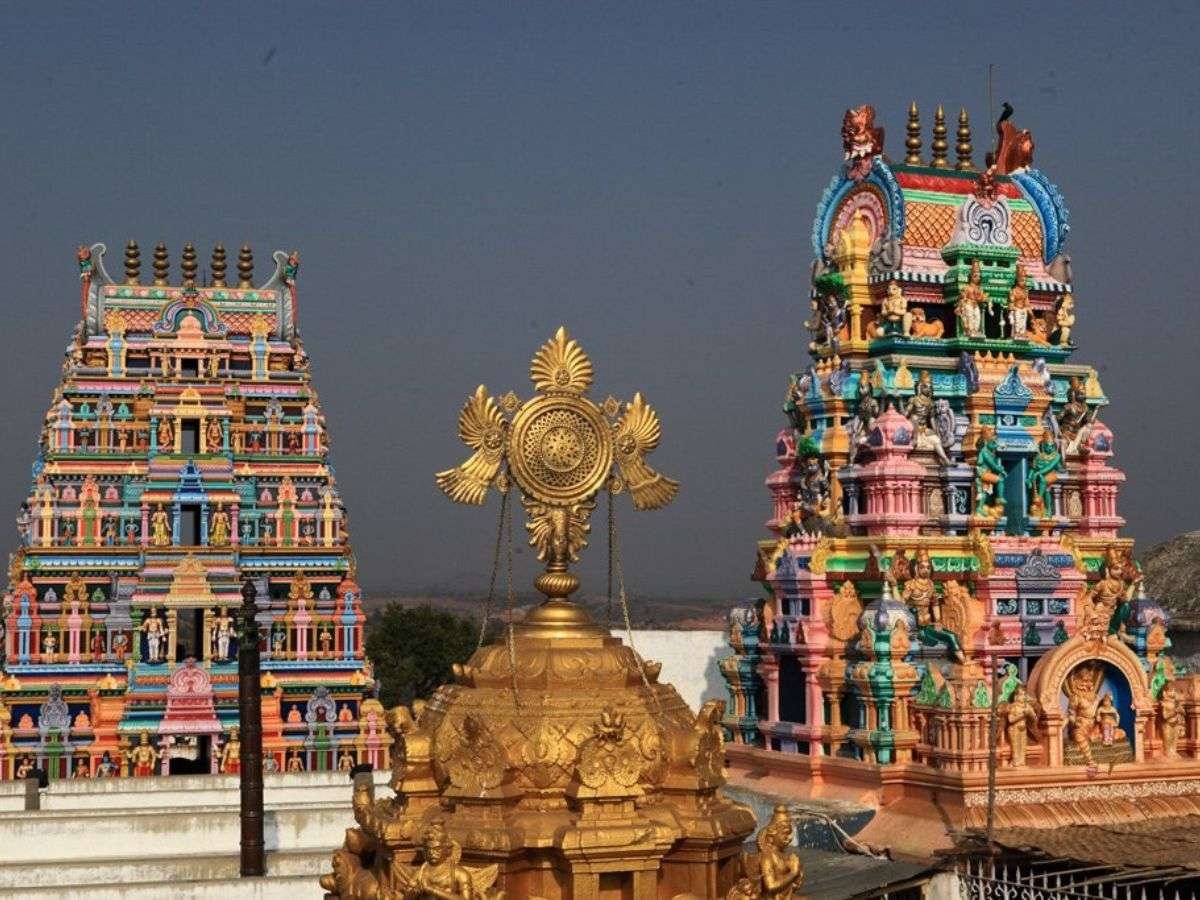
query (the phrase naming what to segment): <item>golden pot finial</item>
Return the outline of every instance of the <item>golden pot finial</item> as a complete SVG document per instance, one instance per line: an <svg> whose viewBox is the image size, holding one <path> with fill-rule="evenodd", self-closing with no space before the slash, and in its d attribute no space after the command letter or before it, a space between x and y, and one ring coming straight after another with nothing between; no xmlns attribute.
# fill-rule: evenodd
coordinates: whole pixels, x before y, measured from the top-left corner
<svg viewBox="0 0 1200 900"><path fill-rule="evenodd" d="M945 121L945 114L943 106L939 104L936 109L931 144L931 157L930 166L934 168L948 168L947 152L949 147L947 139L947 129Z"/></svg>
<svg viewBox="0 0 1200 900"><path fill-rule="evenodd" d="M905 163L912 165L922 165L921 149L922 145L920 119L916 102L912 101L908 113L908 118L906 128L906 139L905 143L906 149Z"/></svg>
<svg viewBox="0 0 1200 900"><path fill-rule="evenodd" d="M972 160L973 149L971 139L971 131L968 114L965 108L961 108L958 121L956 152L957 157L956 170L963 171L973 171L975 167Z"/></svg>
<svg viewBox="0 0 1200 900"><path fill-rule="evenodd" d="M538 394L523 404L511 391L497 402L482 384L467 401L459 416L459 438L475 452L459 466L436 474L438 486L455 502L482 506L490 486L506 489L510 479L516 485L529 518L526 529L546 568L535 584L548 602L526 620L535 622L551 613L557 621L586 622L586 615L568 602L569 595L579 588L579 579L567 570L586 544L597 493L607 486L614 491L628 491L637 510L666 506L676 495L679 484L652 469L644 458L658 446L662 430L657 414L638 393L623 407L611 397L599 406L587 396L593 380L593 364L578 343L562 328L534 354L529 373Z"/></svg>

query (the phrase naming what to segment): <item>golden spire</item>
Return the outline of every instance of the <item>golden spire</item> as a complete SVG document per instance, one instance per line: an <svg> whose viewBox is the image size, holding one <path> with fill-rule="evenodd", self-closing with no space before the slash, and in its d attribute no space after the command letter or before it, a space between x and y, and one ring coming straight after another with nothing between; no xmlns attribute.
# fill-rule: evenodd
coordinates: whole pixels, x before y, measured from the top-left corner
<svg viewBox="0 0 1200 900"><path fill-rule="evenodd" d="M972 154L971 133L968 114L965 108L960 108L958 122L956 151L957 155L956 171L973 171L975 167L971 158Z"/></svg>
<svg viewBox="0 0 1200 900"><path fill-rule="evenodd" d="M189 242L184 245L182 253L181 264L181 272L184 283L188 282L195 283L198 267L196 251L193 244Z"/></svg>
<svg viewBox="0 0 1200 900"><path fill-rule="evenodd" d="M124 254L125 283L129 285L136 285L140 284L140 252L137 241L130 239L126 246Z"/></svg>
<svg viewBox="0 0 1200 900"><path fill-rule="evenodd" d="M243 244L239 252L237 266L239 275L238 288L247 288L252 287L252 280L254 267L252 250L249 244Z"/></svg>
<svg viewBox="0 0 1200 900"><path fill-rule="evenodd" d="M166 286L169 282L169 256L165 243L160 241L156 245L153 254L154 282L155 286Z"/></svg>
<svg viewBox="0 0 1200 900"><path fill-rule="evenodd" d="M939 104L935 113L935 120L933 128L933 138L931 142L931 157L930 166L934 168L948 168L947 152L949 147L947 139L947 130L945 122L945 114L943 106Z"/></svg>
<svg viewBox="0 0 1200 900"><path fill-rule="evenodd" d="M920 119L917 105L914 100L909 107L908 118L906 129L907 133L905 144L907 152L904 162L910 165L922 165L921 149L922 145Z"/></svg>
<svg viewBox="0 0 1200 900"><path fill-rule="evenodd" d="M650 468L643 458L657 448L662 431L657 415L638 393L625 405L610 397L599 406L586 396L592 381L593 363L563 327L534 355L529 374L539 394L523 404L510 392L497 403L482 384L468 400L459 416L459 438L476 452L461 465L436 474L437 484L453 501L481 506L491 485L507 490L510 481L516 485L529 518L526 529L546 569L534 584L548 599L526 622L588 624L587 613L569 601L580 580L567 569L586 545L596 494L603 489L628 492L636 509L654 509L667 505L675 496L679 484Z"/></svg>
<svg viewBox="0 0 1200 900"><path fill-rule="evenodd" d="M227 265L226 262L226 252L223 244L218 243L213 247L210 267L212 276L211 285L215 287L227 287L225 278Z"/></svg>

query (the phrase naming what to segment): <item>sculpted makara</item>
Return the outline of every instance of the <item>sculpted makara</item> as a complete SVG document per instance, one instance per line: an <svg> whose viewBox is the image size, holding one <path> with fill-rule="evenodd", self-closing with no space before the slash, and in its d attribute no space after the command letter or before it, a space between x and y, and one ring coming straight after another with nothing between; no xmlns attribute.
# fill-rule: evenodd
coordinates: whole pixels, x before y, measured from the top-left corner
<svg viewBox="0 0 1200 900"><path fill-rule="evenodd" d="M459 415L459 434L473 453L463 464L436 475L439 486L455 501L480 506L491 488L519 492L531 544L546 567L534 583L546 599L495 644L484 646L426 701L390 711L386 719L396 747L389 799L375 799L369 776L360 776L354 791L355 821L321 886L341 900L526 897L563 900L615 886L634 898L725 896L738 874L740 847L754 827L751 811L718 793L724 781L723 704L715 700L694 716L672 687L657 683L659 669L592 622L570 598L580 581L568 568L586 544L599 491L630 494L636 509L653 509L670 503L679 486L645 462L660 441L659 417L638 393L625 405L610 397L598 405L587 396L594 370L583 350L562 329L536 353L530 375L538 394L523 403L511 392L496 399L481 385Z"/></svg>

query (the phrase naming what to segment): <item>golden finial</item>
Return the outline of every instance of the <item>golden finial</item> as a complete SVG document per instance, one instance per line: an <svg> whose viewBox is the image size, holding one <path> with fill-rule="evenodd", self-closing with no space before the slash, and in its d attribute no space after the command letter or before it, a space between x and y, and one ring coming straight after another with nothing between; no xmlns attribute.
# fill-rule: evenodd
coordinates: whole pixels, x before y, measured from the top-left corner
<svg viewBox="0 0 1200 900"><path fill-rule="evenodd" d="M197 257L195 249L193 244L189 242L184 245L181 258L181 272L184 283L189 282L194 284L198 268Z"/></svg>
<svg viewBox="0 0 1200 900"><path fill-rule="evenodd" d="M153 254L154 282L155 286L166 286L169 282L169 256L165 243L160 241L156 245Z"/></svg>
<svg viewBox="0 0 1200 900"><path fill-rule="evenodd" d="M129 285L136 285L140 284L140 251L137 242L131 239L127 243L124 254L124 265L126 278L125 283Z"/></svg>
<svg viewBox="0 0 1200 900"><path fill-rule="evenodd" d="M934 168L948 168L947 152L949 147L947 139L947 130L945 122L945 114L943 106L939 104L935 112L935 120L933 128L933 138L931 142L931 157L930 166Z"/></svg>
<svg viewBox="0 0 1200 900"><path fill-rule="evenodd" d="M973 171L975 167L971 158L972 154L971 133L968 114L965 108L960 108L958 122L956 151L957 155L956 171Z"/></svg>
<svg viewBox="0 0 1200 900"><path fill-rule="evenodd" d="M907 134L905 144L907 152L904 162L910 165L922 165L921 149L922 145L920 119L917 105L914 100L909 107L906 130Z"/></svg>
<svg viewBox="0 0 1200 900"><path fill-rule="evenodd" d="M225 279L227 265L226 262L226 251L222 243L218 243L213 247L210 267L212 279L211 284L215 287L227 287Z"/></svg>
<svg viewBox="0 0 1200 900"><path fill-rule="evenodd" d="M461 465L436 474L438 486L455 502L482 505L491 486L515 484L530 520L525 527L546 569L534 584L548 602L525 621L548 624L587 623L587 614L567 602L580 580L567 569L586 545L596 494L604 488L629 493L637 510L665 507L676 495L679 484L648 467L644 457L658 446L662 429L657 415L638 393L622 408L616 400L598 405L587 396L592 381L593 365L578 343L562 328L542 346L531 363L530 376L539 394L522 404L514 396L499 404L482 384L467 401L459 417L459 436L475 453Z"/></svg>
<svg viewBox="0 0 1200 900"><path fill-rule="evenodd" d="M239 275L238 288L248 288L252 287L252 283L254 264L252 251L249 244L243 244L239 252L237 266Z"/></svg>

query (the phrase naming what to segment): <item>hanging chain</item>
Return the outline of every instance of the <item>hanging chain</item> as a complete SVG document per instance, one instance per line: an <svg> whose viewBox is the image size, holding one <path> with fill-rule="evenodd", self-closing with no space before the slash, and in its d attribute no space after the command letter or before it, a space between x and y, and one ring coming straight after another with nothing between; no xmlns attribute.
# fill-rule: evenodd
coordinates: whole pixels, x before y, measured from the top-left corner
<svg viewBox="0 0 1200 900"><path fill-rule="evenodd" d="M496 538L488 592L476 650L483 648L492 608L496 583L499 567L501 547L505 524L505 516L509 501L510 487L506 485L502 497Z"/></svg>
<svg viewBox="0 0 1200 900"><path fill-rule="evenodd" d="M627 595L620 557L619 546L615 517L612 513L612 492L610 487L609 496L609 540L611 568L615 574L628 645L635 655L640 676L648 694L652 697L660 717L663 712L658 692L653 690L645 670L644 661L635 648Z"/></svg>
<svg viewBox="0 0 1200 900"><path fill-rule="evenodd" d="M507 642L512 682L513 699L514 707L519 707L514 630L514 615L515 597L513 575L513 530L511 505L506 504L507 516L505 523L507 534Z"/></svg>
<svg viewBox="0 0 1200 900"><path fill-rule="evenodd" d="M607 583L606 602L607 618L606 626L611 633L613 625L613 590L614 568L614 555L615 551L614 544L615 525L614 516L613 493L611 486L607 493L607 534L608 538Z"/></svg>

